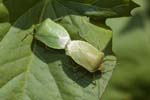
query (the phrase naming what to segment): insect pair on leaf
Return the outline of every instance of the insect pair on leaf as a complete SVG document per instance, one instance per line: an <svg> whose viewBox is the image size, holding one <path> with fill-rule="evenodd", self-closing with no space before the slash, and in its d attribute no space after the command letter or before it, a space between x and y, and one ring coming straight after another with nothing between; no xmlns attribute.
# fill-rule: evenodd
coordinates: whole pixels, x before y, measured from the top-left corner
<svg viewBox="0 0 150 100"><path fill-rule="evenodd" d="M75 62L83 67L90 72L94 72L102 69L102 64L104 56L104 53L100 51L96 48L87 42L79 40L71 40L71 39L68 33L63 26L60 25L56 23L50 19L49 18L45 20L35 28L35 34L34 34L36 39L40 41L49 47L55 49L65 49L67 55L71 57Z"/></svg>

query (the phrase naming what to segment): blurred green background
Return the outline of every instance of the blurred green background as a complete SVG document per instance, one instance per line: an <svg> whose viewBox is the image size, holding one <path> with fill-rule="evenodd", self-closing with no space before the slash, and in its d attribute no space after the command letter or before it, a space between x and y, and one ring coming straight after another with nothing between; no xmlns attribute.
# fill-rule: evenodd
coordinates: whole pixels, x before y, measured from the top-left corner
<svg viewBox="0 0 150 100"><path fill-rule="evenodd" d="M111 80L109 85L106 90L102 98L102 100L150 100L150 0L133 0L138 3L141 7L135 9L131 12L133 16L134 17L126 17L110 19L107 20L107 25L111 27L114 33L113 38L113 50L118 58L118 61L117 66L114 72Z"/></svg>

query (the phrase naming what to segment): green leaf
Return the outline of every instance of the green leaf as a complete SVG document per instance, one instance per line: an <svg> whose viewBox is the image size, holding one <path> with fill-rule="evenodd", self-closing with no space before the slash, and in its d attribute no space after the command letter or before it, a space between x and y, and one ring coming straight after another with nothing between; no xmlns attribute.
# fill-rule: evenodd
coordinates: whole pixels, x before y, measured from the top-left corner
<svg viewBox="0 0 150 100"><path fill-rule="evenodd" d="M41 1L39 0L3 0L4 4L8 10L9 14L9 20L11 23L14 22L28 10L32 8L37 5L39 5L37 3ZM39 11L39 9L36 10Z"/></svg>
<svg viewBox="0 0 150 100"><path fill-rule="evenodd" d="M71 34L71 38L74 39L80 39L85 40L93 45L101 51L105 49L111 39L112 35L112 31L109 29L97 26L89 22L89 18L80 16L72 15L64 17L60 23L60 24L64 26L67 31Z"/></svg>
<svg viewBox="0 0 150 100"><path fill-rule="evenodd" d="M117 13L118 17L123 16L127 16L132 15L130 13L132 9L133 9L138 6L140 5L137 5L137 4L132 1L134 0L98 0L93 4L99 7L111 8L113 11Z"/></svg>
<svg viewBox="0 0 150 100"><path fill-rule="evenodd" d="M84 2L83 2L80 0L25 0L19 1L21 0L4 0L4 3L9 11L10 19L10 20L12 23L16 21L17 17L18 18L28 10L34 9L35 7L37 12L41 13L41 15L37 15L37 19L38 17L40 21L45 19L49 17L52 19L61 18L59 17L65 16L69 14L74 14L91 16L91 17L93 16L97 18L101 18L125 16L130 15L130 10L138 6L130 0L97 0L93 0L93 3L89 4L86 3L90 1L84 0ZM52 12L50 13L45 13L47 12ZM15 4L15 8L14 5L11 4Z"/></svg>
<svg viewBox="0 0 150 100"><path fill-rule="evenodd" d="M3 0L0 0L0 22L3 22L8 21L9 15L8 16L8 11L4 5L2 1Z"/></svg>
<svg viewBox="0 0 150 100"><path fill-rule="evenodd" d="M0 41L1 41L7 32L8 32L11 25L8 23L0 23Z"/></svg>
<svg viewBox="0 0 150 100"><path fill-rule="evenodd" d="M103 8L88 4L82 3L71 1L66 1L66 2L62 0L62 4L68 8L74 10L72 11L78 12L78 14L94 17L104 18L108 17L112 17L113 15L113 17L119 15L110 8Z"/></svg>
<svg viewBox="0 0 150 100"><path fill-rule="evenodd" d="M134 8L138 6L138 5L133 2L130 0L90 0L90 3L89 0L85 0L81 1L77 0L60 0L66 7L76 11L77 12L82 15L86 15L91 17L95 17L99 19L100 18L117 17L124 16L128 16L130 15L130 11Z"/></svg>
<svg viewBox="0 0 150 100"><path fill-rule="evenodd" d="M93 75L74 63L70 58L63 53L55 50L50 49L46 49L45 46L42 46L36 43L32 42L33 37L32 36L28 36L28 37L24 39L25 36L33 31L33 29L25 30L21 30L14 27L15 28L12 27L2 41L0 45L0 81L0 99L3 100L7 100L11 99L16 100L50 100L54 99L59 100L78 100L82 98L84 99L91 100L91 99L95 100L99 100L104 90L113 70L111 70L103 74L101 78L99 77L100 73L99 73L95 76L97 77L95 81L94 80ZM94 82L96 81L96 85L92 84L92 82ZM31 47L32 44L32 49Z"/></svg>
<svg viewBox="0 0 150 100"><path fill-rule="evenodd" d="M150 38L150 21L148 13L149 8L149 0L133 0L136 1L142 7L137 8L132 11L133 16L131 17L127 17L111 19L107 20L107 24L111 27L114 33L113 38L113 50L115 53L118 59L118 63L119 63L112 77L112 79L108 88L105 93L104 98L103 100L109 100L113 98L115 100L126 100L130 98L133 100L149 100L150 98L149 96L150 90L149 91L150 85L149 87L150 81L150 77L149 79L150 73L149 74L150 66L149 68L150 62L149 63L150 54L150 47L149 45L150 41L149 36ZM114 94L115 95L110 95L110 94Z"/></svg>

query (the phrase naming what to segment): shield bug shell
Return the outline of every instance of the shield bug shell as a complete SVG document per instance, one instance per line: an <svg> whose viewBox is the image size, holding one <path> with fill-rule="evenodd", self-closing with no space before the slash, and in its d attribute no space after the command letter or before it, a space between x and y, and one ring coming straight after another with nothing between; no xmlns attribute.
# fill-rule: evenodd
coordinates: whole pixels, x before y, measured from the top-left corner
<svg viewBox="0 0 150 100"><path fill-rule="evenodd" d="M88 43L83 41L77 40L73 40L75 41L70 41L67 46L66 49L66 54L70 56L76 63L82 66L90 72L94 72L100 69L101 69L101 65L104 55L104 53L99 51L95 47Z"/></svg>
<svg viewBox="0 0 150 100"><path fill-rule="evenodd" d="M70 37L67 31L60 25L56 23L50 19L49 18L47 19L37 26L35 29L36 33L35 31L35 38L47 45L49 47L56 49L63 49L65 48L67 43L70 41Z"/></svg>

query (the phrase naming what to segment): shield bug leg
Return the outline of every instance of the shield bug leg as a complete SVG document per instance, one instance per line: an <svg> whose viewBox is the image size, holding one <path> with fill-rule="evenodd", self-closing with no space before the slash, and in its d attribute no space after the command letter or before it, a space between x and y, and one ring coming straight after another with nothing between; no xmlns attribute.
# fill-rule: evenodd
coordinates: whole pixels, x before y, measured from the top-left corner
<svg viewBox="0 0 150 100"><path fill-rule="evenodd" d="M109 58L107 58L105 57L102 62L101 65L102 66L98 69L100 70L102 74L104 74L108 72L110 72L115 69L113 66L117 65L116 64L116 58L115 57ZM106 62L114 62L110 64ZM109 66L110 68L106 68L105 66ZM111 66L112 66L113 67L111 67ZM106 69L107 69L107 70L106 71Z"/></svg>
<svg viewBox="0 0 150 100"><path fill-rule="evenodd" d="M45 49L49 50L50 49L47 45L43 45L45 46Z"/></svg>
<svg viewBox="0 0 150 100"><path fill-rule="evenodd" d="M29 35L30 34L26 34L21 41L24 41Z"/></svg>
<svg viewBox="0 0 150 100"><path fill-rule="evenodd" d="M108 61L116 61L116 59L109 58L105 58L104 57L103 62Z"/></svg>
<svg viewBox="0 0 150 100"><path fill-rule="evenodd" d="M56 22L61 20L65 17L64 16L54 19L55 23Z"/></svg>
<svg viewBox="0 0 150 100"><path fill-rule="evenodd" d="M102 74L104 74L111 71L115 69L116 68L112 68L112 69L106 71L102 71Z"/></svg>
<svg viewBox="0 0 150 100"><path fill-rule="evenodd" d="M21 41L24 41L29 35L33 35L33 33L31 32L29 33L27 33L23 38Z"/></svg>
<svg viewBox="0 0 150 100"><path fill-rule="evenodd" d="M25 35L21 41L23 41L30 35L34 35L35 31L35 27L34 24L31 28L31 32L30 32L26 34Z"/></svg>

